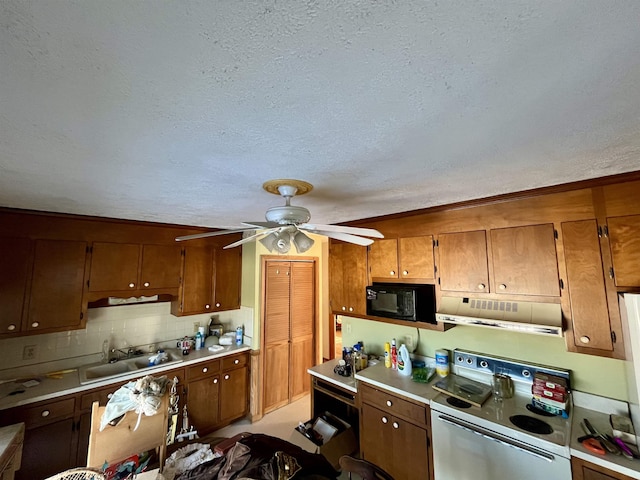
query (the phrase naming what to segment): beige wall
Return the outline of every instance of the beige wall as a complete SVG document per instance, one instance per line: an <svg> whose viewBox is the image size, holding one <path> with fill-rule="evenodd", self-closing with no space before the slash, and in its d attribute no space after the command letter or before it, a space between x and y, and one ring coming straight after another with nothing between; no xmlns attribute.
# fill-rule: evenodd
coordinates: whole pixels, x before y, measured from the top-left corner
<svg viewBox="0 0 640 480"><path fill-rule="evenodd" d="M627 387L624 361L568 352L563 339L529 334L508 332L494 329L462 326L457 326L445 332L439 332L372 321L347 317L342 317L343 344L352 345L362 339L367 350L382 353L386 341L396 338L397 342L404 342L405 336L410 335L418 345L417 354L434 357L436 348L445 348L451 350L458 348L506 357L526 362L543 364L572 370L573 389L627 401Z"/></svg>
<svg viewBox="0 0 640 480"><path fill-rule="evenodd" d="M258 241L243 245L243 267L242 306L251 306L254 310L252 349L260 349L260 330L262 319L261 290L262 274L261 270L262 262L262 256L278 256L277 252L270 252ZM317 317L318 325L318 356L317 361L321 362L323 356L328 358L329 338L329 331L326 327L328 320L328 242L326 237L308 234L315 240L313 247L303 254L297 254L294 246L287 254L279 255L284 258L289 257L316 257L319 276L318 295L319 300Z"/></svg>

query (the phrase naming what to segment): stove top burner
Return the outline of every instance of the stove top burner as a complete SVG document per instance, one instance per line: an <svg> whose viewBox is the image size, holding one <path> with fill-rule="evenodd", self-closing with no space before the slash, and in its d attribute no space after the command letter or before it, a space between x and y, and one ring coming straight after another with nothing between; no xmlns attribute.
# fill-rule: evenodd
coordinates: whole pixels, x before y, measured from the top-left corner
<svg viewBox="0 0 640 480"><path fill-rule="evenodd" d="M553 433L553 428L547 423L543 421L533 417L526 415L514 415L510 417L510 421L516 426L528 432L544 435L547 435Z"/></svg>
<svg viewBox="0 0 640 480"><path fill-rule="evenodd" d="M538 415L547 417L551 417L555 416L554 414L543 410L536 407L531 404L527 404L526 406L527 410L528 410L533 413Z"/></svg>
<svg viewBox="0 0 640 480"><path fill-rule="evenodd" d="M451 405L458 408L465 408L463 409L469 408L473 405L467 402L454 397L447 397L446 401Z"/></svg>

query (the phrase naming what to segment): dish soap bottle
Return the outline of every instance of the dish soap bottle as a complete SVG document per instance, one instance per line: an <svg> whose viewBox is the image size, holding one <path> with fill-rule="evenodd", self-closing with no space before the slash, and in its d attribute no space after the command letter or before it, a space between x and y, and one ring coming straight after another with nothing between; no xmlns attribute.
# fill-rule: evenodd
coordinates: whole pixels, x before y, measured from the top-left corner
<svg viewBox="0 0 640 480"><path fill-rule="evenodd" d="M398 370L402 375L407 376L411 376L412 370L412 365L410 356L408 350L405 345L406 344L401 344L401 345L398 351Z"/></svg>

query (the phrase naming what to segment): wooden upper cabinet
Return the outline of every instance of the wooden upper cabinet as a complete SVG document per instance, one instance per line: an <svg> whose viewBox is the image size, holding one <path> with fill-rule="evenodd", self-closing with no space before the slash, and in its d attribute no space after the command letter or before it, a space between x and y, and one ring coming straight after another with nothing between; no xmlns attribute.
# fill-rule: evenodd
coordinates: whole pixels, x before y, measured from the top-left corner
<svg viewBox="0 0 640 480"><path fill-rule="evenodd" d="M220 248L215 248L215 265L214 288L214 310L218 311L236 309L240 308L241 284L242 256L242 249L238 247L227 249Z"/></svg>
<svg viewBox="0 0 640 480"><path fill-rule="evenodd" d="M213 247L187 246L183 250L182 272L181 276L182 280L179 290L178 298L172 302L171 313L178 316L205 313L212 311L213 305L213 279L214 251Z"/></svg>
<svg viewBox="0 0 640 480"><path fill-rule="evenodd" d="M329 255L329 275L330 303L332 311L337 313L366 315L365 289L368 283L367 266L367 248L359 245L331 241Z"/></svg>
<svg viewBox="0 0 640 480"><path fill-rule="evenodd" d="M32 257L32 244L31 240L24 238L0 237L0 284L0 335L21 332L23 310L30 278Z"/></svg>
<svg viewBox="0 0 640 480"><path fill-rule="evenodd" d="M537 225L496 229L490 230L493 268L493 289L495 293L550 296L560 296L559 282L554 229L552 224Z"/></svg>
<svg viewBox="0 0 640 480"><path fill-rule="evenodd" d="M397 239L379 239L369 246L368 259L369 261L370 275L373 280L388 279L395 279L399 278L398 271L398 244Z"/></svg>
<svg viewBox="0 0 640 480"><path fill-rule="evenodd" d="M372 281L397 280L434 280L433 236L427 235L414 237L404 237L397 239L387 239L375 240L373 244L369 246L369 264Z"/></svg>
<svg viewBox="0 0 640 480"><path fill-rule="evenodd" d="M613 217L607 218L607 224L614 271L614 277L616 286L625 287L640 287L640 255L640 215L630 215L632 216Z"/></svg>
<svg viewBox="0 0 640 480"><path fill-rule="evenodd" d="M441 290L445 291L466 292L489 292L489 278L487 260L486 232L483 230L467 232L442 234L437 236L438 264L438 272Z"/></svg>
<svg viewBox="0 0 640 480"><path fill-rule="evenodd" d="M399 238L399 277L402 279L434 279L434 273L433 236L429 236L407 237Z"/></svg>
<svg viewBox="0 0 640 480"><path fill-rule="evenodd" d="M179 279L181 254L180 247L176 245L146 245L122 243L94 242L92 248L91 274L89 284L89 292L127 291L178 288Z"/></svg>
<svg viewBox="0 0 640 480"><path fill-rule="evenodd" d="M179 284L181 261L181 247L177 245L156 245L146 244L142 246L142 263L140 272L139 283L142 289L168 289L177 288Z"/></svg>
<svg viewBox="0 0 640 480"><path fill-rule="evenodd" d="M135 290L139 288L138 281L138 274L140 254L140 244L129 244L98 242L93 242L92 249L91 272L89 282L89 292L106 292L110 291Z"/></svg>
<svg viewBox="0 0 640 480"><path fill-rule="evenodd" d="M572 342L576 347L586 347L611 352L613 348L605 282L603 274L602 260L598 235L598 227L595 220L561 223L563 248L567 273L567 283L570 299L573 335Z"/></svg>
<svg viewBox="0 0 640 480"><path fill-rule="evenodd" d="M84 324L84 313L82 294L86 271L87 242L81 241L53 240L36 240L35 244L31 290L26 319L26 330L33 332L79 328Z"/></svg>

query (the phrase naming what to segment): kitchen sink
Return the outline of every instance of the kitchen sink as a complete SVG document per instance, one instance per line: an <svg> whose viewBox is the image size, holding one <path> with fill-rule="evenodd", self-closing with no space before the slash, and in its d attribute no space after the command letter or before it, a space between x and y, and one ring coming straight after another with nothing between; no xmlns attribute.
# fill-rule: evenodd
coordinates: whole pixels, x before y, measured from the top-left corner
<svg viewBox="0 0 640 480"><path fill-rule="evenodd" d="M81 384L85 384L131 374L138 372L142 375L146 375L155 369L169 365L179 363L183 361L181 353L167 348L166 352L168 358L157 365L149 365L149 358L154 354L149 354L132 358L123 359L113 363L95 363L86 365L79 368L79 379Z"/></svg>

